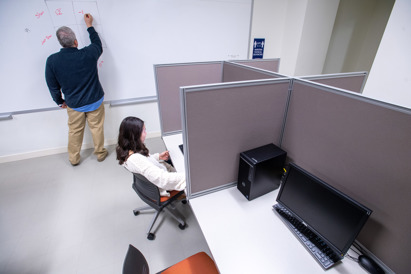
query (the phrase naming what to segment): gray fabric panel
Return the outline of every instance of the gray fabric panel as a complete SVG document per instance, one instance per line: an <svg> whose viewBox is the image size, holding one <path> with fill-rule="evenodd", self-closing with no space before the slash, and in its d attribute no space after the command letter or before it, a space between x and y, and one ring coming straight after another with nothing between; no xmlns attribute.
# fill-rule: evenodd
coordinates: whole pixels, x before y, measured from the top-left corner
<svg viewBox="0 0 411 274"><path fill-rule="evenodd" d="M332 77L328 78L319 79L321 78L315 79L310 79L310 81L316 82L334 87L335 87L355 92L360 93L362 93L363 84L365 79L366 75L357 75L359 76L338 77L338 76L331 78Z"/></svg>
<svg viewBox="0 0 411 274"><path fill-rule="evenodd" d="M409 204L411 196L411 144L411 110L396 109L392 106L342 92L335 93L298 81L294 81L282 146L287 153L290 160L362 203L374 211L358 238L360 242L395 271L395 269L409 269L409 255L411 251L411 238L408 231L411 226L411 208Z"/></svg>
<svg viewBox="0 0 411 274"><path fill-rule="evenodd" d="M271 84L264 84L258 83L243 86L229 85L219 88L213 87L205 90L185 92L186 104L186 127L191 187L191 194L214 188L237 181L240 152L271 143L279 145L288 96L289 80L270 80Z"/></svg>
<svg viewBox="0 0 411 274"><path fill-rule="evenodd" d="M266 72L252 68L247 68L247 67L229 63L225 62L224 61L223 68L223 82L245 81L250 80L271 79L276 78L280 78L276 75L270 74L270 72Z"/></svg>
<svg viewBox="0 0 411 274"><path fill-rule="evenodd" d="M157 85L157 90L159 106L160 120L163 134L170 132L178 131L182 130L181 121L180 92L180 87L184 86L205 84L216 83L220 83L222 78L222 62L217 63L204 63L182 64L160 66L156 66L155 69Z"/></svg>
<svg viewBox="0 0 411 274"><path fill-rule="evenodd" d="M262 59L258 60L256 59L252 60L248 60L232 61L232 62L241 64L249 66L266 70L273 72L278 72L279 70L280 60L279 58L277 59L266 60Z"/></svg>

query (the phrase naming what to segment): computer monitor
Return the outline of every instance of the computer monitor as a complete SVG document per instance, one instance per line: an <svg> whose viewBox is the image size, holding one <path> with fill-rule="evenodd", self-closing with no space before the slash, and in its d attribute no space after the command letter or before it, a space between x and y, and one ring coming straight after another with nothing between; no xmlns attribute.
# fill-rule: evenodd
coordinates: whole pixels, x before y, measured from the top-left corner
<svg viewBox="0 0 411 274"><path fill-rule="evenodd" d="M277 202L291 212L300 221L319 236L342 258L351 246L370 215L372 211L363 205L294 164L290 163L289 167L286 173L279 191Z"/></svg>

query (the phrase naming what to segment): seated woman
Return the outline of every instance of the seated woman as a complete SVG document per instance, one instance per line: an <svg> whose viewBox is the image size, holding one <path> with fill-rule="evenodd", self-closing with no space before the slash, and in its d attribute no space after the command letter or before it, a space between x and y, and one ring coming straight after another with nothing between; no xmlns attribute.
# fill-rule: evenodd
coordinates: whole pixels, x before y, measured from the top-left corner
<svg viewBox="0 0 411 274"><path fill-rule="evenodd" d="M136 117L127 117L122 122L120 126L117 146L116 150L118 163L131 172L141 174L160 189L160 196L170 196L169 191L176 190L180 191L185 189L186 185L185 175L182 173L177 173L173 167L164 161L169 160L169 155L168 150L162 153L150 154L144 143L146 136L146 129L143 121Z"/></svg>

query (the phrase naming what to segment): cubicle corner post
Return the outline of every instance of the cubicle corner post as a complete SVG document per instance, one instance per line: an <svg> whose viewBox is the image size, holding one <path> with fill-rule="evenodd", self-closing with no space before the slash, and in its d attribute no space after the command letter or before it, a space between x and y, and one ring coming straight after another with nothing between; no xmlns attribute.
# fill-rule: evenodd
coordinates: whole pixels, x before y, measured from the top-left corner
<svg viewBox="0 0 411 274"><path fill-rule="evenodd" d="M277 72L279 72L280 67L281 63L281 59L279 57L278 59Z"/></svg>
<svg viewBox="0 0 411 274"><path fill-rule="evenodd" d="M180 110L181 114L182 132L183 142L184 160L185 169L187 197L190 199L191 198L191 188L190 167L189 155L188 136L187 123L186 102L186 92L184 87L180 87L180 96L181 108Z"/></svg>
<svg viewBox="0 0 411 274"><path fill-rule="evenodd" d="M362 94L364 90L368 77L369 73L366 71L362 72L364 73L364 78L360 91L361 95Z"/></svg>
<svg viewBox="0 0 411 274"><path fill-rule="evenodd" d="M292 94L292 90L294 81L294 78L290 78L290 80L288 88L288 94L286 102L285 110L284 114L283 123L281 130L279 143L279 147L282 148L282 146L284 135L286 125L287 121L287 118L289 107Z"/></svg>

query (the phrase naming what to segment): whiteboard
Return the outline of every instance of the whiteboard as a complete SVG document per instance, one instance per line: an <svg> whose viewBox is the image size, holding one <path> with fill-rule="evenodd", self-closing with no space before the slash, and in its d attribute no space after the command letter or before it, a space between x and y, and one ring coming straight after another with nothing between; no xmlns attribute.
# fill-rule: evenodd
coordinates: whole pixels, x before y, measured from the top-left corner
<svg viewBox="0 0 411 274"><path fill-rule="evenodd" d="M95 19L93 23L103 42L103 53L98 62L99 75L105 94L105 101L139 98L156 95L153 64L210 61L247 58L252 4L252 0L96 0L92 1L52 0L0 0L0 32L2 36L0 47L1 60L0 67L0 113L8 113L41 110L56 106L49 93L44 74L46 60L49 55L60 50L60 46L55 35L57 28L64 25L71 27L76 34L80 48L90 43L83 18L83 13L91 13Z"/></svg>

